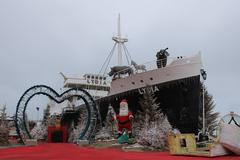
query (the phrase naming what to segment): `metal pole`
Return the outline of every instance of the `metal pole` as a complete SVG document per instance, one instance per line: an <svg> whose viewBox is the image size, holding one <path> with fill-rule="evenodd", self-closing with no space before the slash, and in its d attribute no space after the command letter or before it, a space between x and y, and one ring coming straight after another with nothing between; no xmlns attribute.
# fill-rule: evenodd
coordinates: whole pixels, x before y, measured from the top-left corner
<svg viewBox="0 0 240 160"><path fill-rule="evenodd" d="M204 83L203 83L203 88L202 91L203 93L202 93L202 96L203 96L203 102L202 101L203 104L202 107L203 107L203 114L202 117L203 117L203 122L202 122L203 123L203 135L205 135L205 90L204 90ZM204 81L203 81L204 82Z"/></svg>
<svg viewBox="0 0 240 160"><path fill-rule="evenodd" d="M39 120L39 107L36 107L37 113L37 123Z"/></svg>
<svg viewBox="0 0 240 160"><path fill-rule="evenodd" d="M119 40L118 47L118 65L121 66L122 64L122 51L121 47L123 46L121 46L122 44L121 40L122 36L121 38L121 33L120 18L120 13L118 16L118 36Z"/></svg>
<svg viewBox="0 0 240 160"><path fill-rule="evenodd" d="M37 123L39 120L39 111L37 111Z"/></svg>
<svg viewBox="0 0 240 160"><path fill-rule="evenodd" d="M120 13L118 16L118 26L117 24L118 28L118 33L116 37L112 37L112 39L116 42L118 49L118 65L121 66L122 64L122 47L124 47L123 44L129 40L127 38L123 38L121 34L121 30L120 17Z"/></svg>

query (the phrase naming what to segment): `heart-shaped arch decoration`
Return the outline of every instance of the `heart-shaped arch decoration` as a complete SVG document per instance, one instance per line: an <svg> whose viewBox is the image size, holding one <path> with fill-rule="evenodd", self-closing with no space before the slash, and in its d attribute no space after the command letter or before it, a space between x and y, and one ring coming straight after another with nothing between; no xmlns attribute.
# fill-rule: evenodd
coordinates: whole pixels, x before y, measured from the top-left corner
<svg viewBox="0 0 240 160"><path fill-rule="evenodd" d="M36 85L26 90L19 100L16 109L15 120L16 130L18 135L20 139L20 142L24 144L25 139L32 139L32 137L28 128L26 114L25 112L29 102L34 96L39 95L44 95L55 101L56 103L60 103L73 97L77 97L83 100L83 103L84 101L87 112L87 119L84 127L79 135L79 140L90 140L94 137L95 133L95 130L97 122L100 117L98 109L95 102L90 94L86 91L82 89L78 89L74 88L70 89L59 95L57 92L48 86L42 85Z"/></svg>

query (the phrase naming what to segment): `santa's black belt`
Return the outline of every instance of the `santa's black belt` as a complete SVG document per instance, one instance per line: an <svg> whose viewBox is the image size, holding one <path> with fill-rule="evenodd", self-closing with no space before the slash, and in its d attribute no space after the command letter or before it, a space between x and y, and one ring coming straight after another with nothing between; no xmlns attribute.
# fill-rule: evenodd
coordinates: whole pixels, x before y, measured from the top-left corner
<svg viewBox="0 0 240 160"><path fill-rule="evenodd" d="M119 124L125 124L130 122L130 120L125 120L127 121L122 121L124 122L119 121Z"/></svg>

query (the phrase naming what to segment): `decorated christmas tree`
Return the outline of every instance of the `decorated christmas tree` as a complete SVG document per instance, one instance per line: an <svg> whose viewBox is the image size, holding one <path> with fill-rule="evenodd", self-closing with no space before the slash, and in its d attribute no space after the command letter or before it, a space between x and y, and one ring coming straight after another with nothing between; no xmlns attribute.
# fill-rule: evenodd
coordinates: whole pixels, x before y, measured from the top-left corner
<svg viewBox="0 0 240 160"><path fill-rule="evenodd" d="M30 133L34 139L42 140L46 140L47 136L47 126L41 123L37 123L31 131Z"/></svg>
<svg viewBox="0 0 240 160"><path fill-rule="evenodd" d="M116 118L116 114L113 108L111 107L113 106L109 106L108 108L108 112L106 118L103 123L104 123L104 126L97 132L96 139L109 139L114 138L115 134L116 132L117 134L117 126L116 122L117 123L115 119Z"/></svg>
<svg viewBox="0 0 240 160"><path fill-rule="evenodd" d="M142 145L156 148L165 150L167 146L167 135L168 133L172 128L166 116L161 111L159 103L156 102L156 99L150 89L147 87L145 92L139 102L141 110L136 114L135 124L137 122L140 128L139 132L136 136L138 143L142 144Z"/></svg>
<svg viewBox="0 0 240 160"><path fill-rule="evenodd" d="M30 133L34 139L38 139L45 140L47 139L47 128L50 122L50 105L46 105L48 106L44 109L43 115L43 119L41 123L39 122L37 122L33 129L32 129Z"/></svg>
<svg viewBox="0 0 240 160"><path fill-rule="evenodd" d="M69 128L69 135L68 142L77 143L78 140L83 130L86 125L87 118L88 114L86 108L84 107L79 109L79 117L76 121L72 121L72 122Z"/></svg>

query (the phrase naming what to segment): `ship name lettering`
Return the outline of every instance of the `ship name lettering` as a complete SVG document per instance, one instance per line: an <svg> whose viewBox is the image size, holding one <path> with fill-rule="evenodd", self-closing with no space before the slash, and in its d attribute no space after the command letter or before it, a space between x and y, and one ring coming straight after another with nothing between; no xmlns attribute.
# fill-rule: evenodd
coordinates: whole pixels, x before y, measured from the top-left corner
<svg viewBox="0 0 240 160"><path fill-rule="evenodd" d="M159 88L156 86L152 86L148 88L142 88L138 89L139 94L143 94L146 93L146 89L148 89L148 92L153 93L157 92L158 90L159 92Z"/></svg>
<svg viewBox="0 0 240 160"><path fill-rule="evenodd" d="M107 85L106 81L99 80L87 79L87 83L90 84L103 85L101 84L106 85Z"/></svg>

